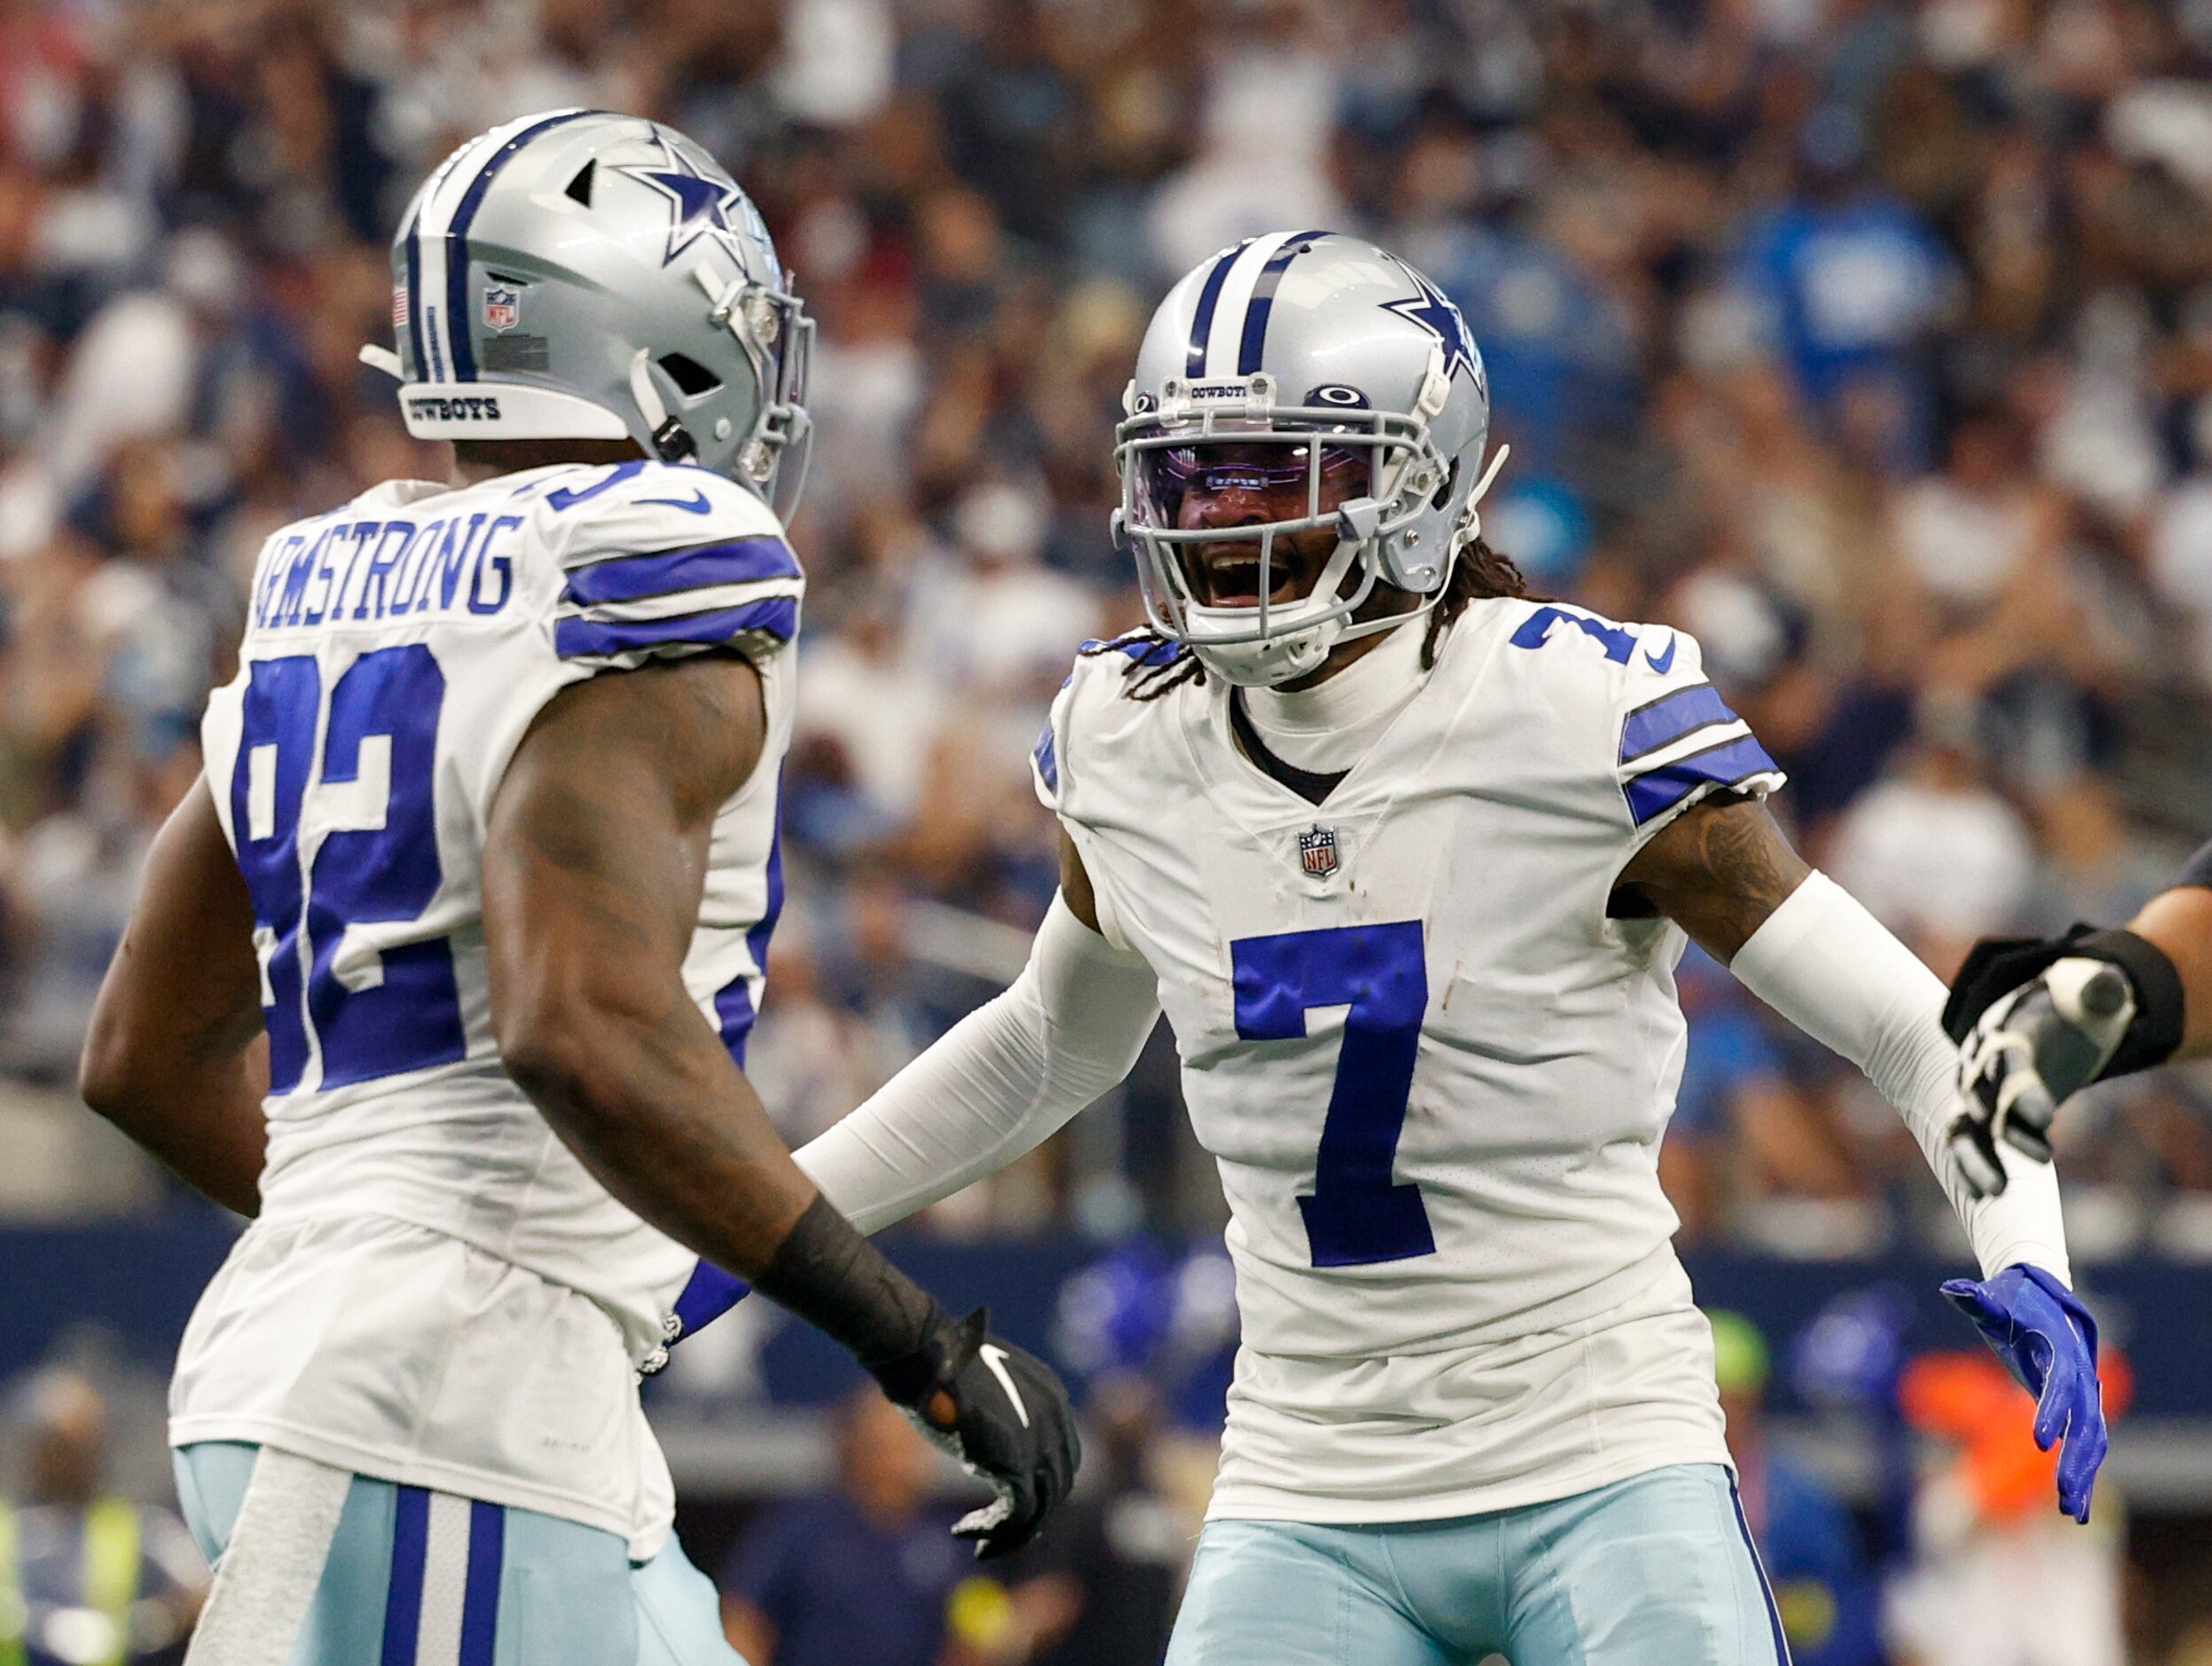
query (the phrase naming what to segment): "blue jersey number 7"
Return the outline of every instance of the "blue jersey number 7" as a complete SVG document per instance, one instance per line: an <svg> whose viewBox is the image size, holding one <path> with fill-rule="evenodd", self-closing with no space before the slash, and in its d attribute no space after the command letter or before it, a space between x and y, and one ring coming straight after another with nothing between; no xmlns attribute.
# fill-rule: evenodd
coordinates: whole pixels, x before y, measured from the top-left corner
<svg viewBox="0 0 2212 1666"><path fill-rule="evenodd" d="M1314 1007L1347 1007L1333 1088L1322 1127L1313 1194L1298 1198L1314 1267L1356 1266L1432 1254L1435 1243L1418 1186L1393 1183L1393 1167L1408 1103L1427 996L1423 927L1415 921L1301 931L1241 939L1231 943L1235 1024L1240 1038L1257 1041L1296 1039L1306 1035L1306 1012Z"/></svg>

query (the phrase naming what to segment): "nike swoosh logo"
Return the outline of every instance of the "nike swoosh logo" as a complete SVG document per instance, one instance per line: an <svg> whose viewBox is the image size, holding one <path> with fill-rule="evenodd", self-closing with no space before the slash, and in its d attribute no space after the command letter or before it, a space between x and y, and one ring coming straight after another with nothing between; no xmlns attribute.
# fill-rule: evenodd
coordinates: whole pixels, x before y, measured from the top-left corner
<svg viewBox="0 0 2212 1666"><path fill-rule="evenodd" d="M702 515L710 513L711 506L704 491L694 488L693 497L688 500L682 499L648 499L633 500L642 505L656 505L668 507Z"/></svg>
<svg viewBox="0 0 2212 1666"><path fill-rule="evenodd" d="M1678 637L1671 634L1663 655L1653 655L1647 649L1644 656L1647 663L1653 671L1663 675L1670 669L1675 657Z"/></svg>
<svg viewBox="0 0 2212 1666"><path fill-rule="evenodd" d="M978 1350L982 1361L996 1378L1009 1398L1023 1426L1028 1429L1031 1420L1024 1402L1004 1362L1008 1356L1004 1349L993 1344L984 1343Z"/></svg>

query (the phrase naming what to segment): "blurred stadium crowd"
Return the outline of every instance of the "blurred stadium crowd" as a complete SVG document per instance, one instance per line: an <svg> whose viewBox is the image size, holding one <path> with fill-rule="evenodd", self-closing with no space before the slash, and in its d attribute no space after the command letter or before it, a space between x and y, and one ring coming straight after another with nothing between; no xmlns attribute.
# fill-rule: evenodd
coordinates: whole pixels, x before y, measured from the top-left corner
<svg viewBox="0 0 2212 1666"><path fill-rule="evenodd" d="M0 5L0 1079L64 1084L148 837L196 771L195 723L208 687L230 673L242 587L263 534L389 476L439 473L355 349L390 334L386 240L413 185L459 138L509 114L573 103L667 117L713 148L759 201L823 331L811 401L822 438L795 541L809 564L803 730L788 775L790 891L754 1068L795 1140L828 1124L1013 970L1054 884L1053 830L1026 783L1028 745L1078 641L1138 621L1129 565L1109 539L1110 428L1149 306L1188 265L1244 233L1295 224L1365 231L1421 264L1460 303L1486 352L1509 467L1486 521L1542 587L1612 614L1684 626L1794 781L1781 802L1806 847L1946 972L1974 934L2125 915L2212 821L2212 6L2199 0L897 0L622 6L612 1L8 0ZM1702 964L1684 970L1695 1036L1668 1175L1690 1232L1801 1252L1867 1248L1943 1212L1894 1119ZM1217 1195L1178 1120L1171 1072L1147 1066L1112 1112L939 1215L942 1227L1204 1225ZM2169 1073L2068 1123L2078 1247L2212 1253L2212 1151L2192 1081Z"/></svg>

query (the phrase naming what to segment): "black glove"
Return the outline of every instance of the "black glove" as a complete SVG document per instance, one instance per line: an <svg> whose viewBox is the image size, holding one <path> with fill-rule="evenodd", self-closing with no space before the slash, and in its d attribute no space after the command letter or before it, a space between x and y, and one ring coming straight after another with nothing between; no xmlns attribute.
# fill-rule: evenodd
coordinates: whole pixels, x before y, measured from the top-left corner
<svg viewBox="0 0 2212 1666"><path fill-rule="evenodd" d="M1944 1011L1944 1028L1961 1047L1957 1107L1949 1135L1951 1157L1963 1181L1979 1197L2004 1191L2007 1178L1996 1148L2000 1141L2038 1162L2051 1160L2050 1127L2061 1103L2090 1082L2153 1065L2170 1053L2180 1039L2180 984L2169 961L2147 941L2128 931L2095 931L2079 925L2065 937L2052 939L1989 939L1977 945L1962 968Z"/></svg>
<svg viewBox="0 0 2212 1666"><path fill-rule="evenodd" d="M1080 1443L1067 1389L1049 1366L1027 1352L987 1333L987 1310L980 1308L959 1322L933 1301L923 1343L910 1354L868 1367L890 1399L906 1410L924 1434L998 1492L997 1500L964 1516L953 1528L956 1536L975 1542L979 1560L992 1559L1017 1550L1035 1537L1047 1515L1067 1494L1080 1460Z"/></svg>

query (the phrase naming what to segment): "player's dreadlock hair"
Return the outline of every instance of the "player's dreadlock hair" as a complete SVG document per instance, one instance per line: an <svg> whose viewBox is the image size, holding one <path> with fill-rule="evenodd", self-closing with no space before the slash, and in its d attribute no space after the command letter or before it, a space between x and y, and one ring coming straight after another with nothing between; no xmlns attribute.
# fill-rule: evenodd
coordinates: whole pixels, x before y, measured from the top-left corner
<svg viewBox="0 0 2212 1666"><path fill-rule="evenodd" d="M1471 601L1491 599L1540 599L1530 591L1526 578L1512 559L1495 550L1479 534L1461 554L1444 590L1430 613L1421 658L1423 671L1433 670L1443 635Z"/></svg>
<svg viewBox="0 0 2212 1666"><path fill-rule="evenodd" d="M1421 660L1423 671L1433 669L1443 635L1471 601L1503 598L1537 600L1517 565L1479 535L1460 554L1444 590L1429 613ZM1192 650L1148 625L1110 640L1086 643L1080 651L1084 657L1116 651L1127 656L1123 696L1140 701L1156 701L1182 684L1204 682L1204 668Z"/></svg>

